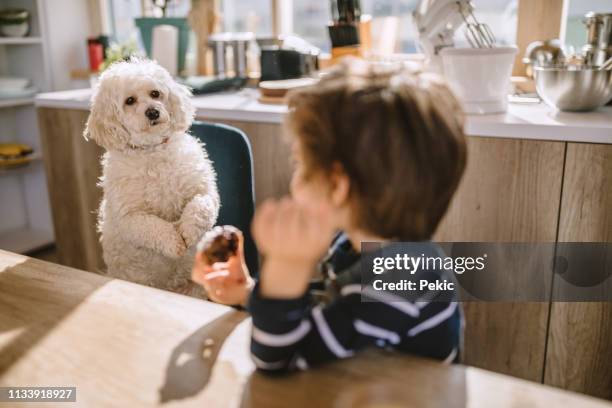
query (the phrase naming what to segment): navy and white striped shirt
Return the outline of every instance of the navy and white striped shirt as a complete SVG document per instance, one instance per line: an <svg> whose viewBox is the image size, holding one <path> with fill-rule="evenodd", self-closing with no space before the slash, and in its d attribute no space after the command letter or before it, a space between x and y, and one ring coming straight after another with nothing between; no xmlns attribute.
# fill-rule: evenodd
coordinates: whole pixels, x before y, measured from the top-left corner
<svg viewBox="0 0 612 408"><path fill-rule="evenodd" d="M352 248L345 234L340 234L335 240L321 266L327 271L326 284L333 277L338 294L327 304L314 300L317 287L321 290L321 285L311 284L311 290L301 298L288 300L268 299L261 296L258 282L254 287L249 302L248 308L252 316L253 328L251 346L251 355L258 368L265 371L282 371L306 368L310 365L352 356L359 350L370 346L390 348L450 362L457 362L459 354L462 334L462 314L460 305L456 302L423 302L393 301L383 293L366 293L376 302L361 302L362 291L360 273L360 256Z"/></svg>

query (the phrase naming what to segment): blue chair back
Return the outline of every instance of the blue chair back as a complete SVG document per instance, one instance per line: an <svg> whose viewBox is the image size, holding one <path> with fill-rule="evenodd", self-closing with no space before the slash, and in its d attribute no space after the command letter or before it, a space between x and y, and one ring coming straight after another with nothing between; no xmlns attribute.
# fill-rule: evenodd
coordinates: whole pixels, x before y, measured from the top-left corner
<svg viewBox="0 0 612 408"><path fill-rule="evenodd" d="M259 268L257 251L251 235L250 227L254 212L255 203L252 153L250 143L246 135L241 130L225 125L197 121L192 124L191 134L204 143L217 175L217 183L221 204L217 225L232 225L240 229L244 236L244 249L246 262L252 276L257 276Z"/></svg>

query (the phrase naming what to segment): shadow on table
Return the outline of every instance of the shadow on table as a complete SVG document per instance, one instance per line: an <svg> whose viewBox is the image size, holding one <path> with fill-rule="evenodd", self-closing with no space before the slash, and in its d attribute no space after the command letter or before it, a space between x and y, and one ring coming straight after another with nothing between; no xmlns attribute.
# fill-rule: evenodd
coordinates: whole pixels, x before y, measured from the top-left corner
<svg viewBox="0 0 612 408"><path fill-rule="evenodd" d="M436 407L465 408L468 402L466 372L464 367L455 365L450 367L427 359L391 352L376 350L368 350L352 358L327 364L304 371L283 376L272 376L256 372L251 375L244 387L241 408L262 408L286 407L289 400L292 408L309 407L351 408L366 407Z"/></svg>
<svg viewBox="0 0 612 408"><path fill-rule="evenodd" d="M167 365L164 384L159 391L161 404L174 400L179 400L194 396L204 389L209 380L219 352L225 340L239 323L249 316L244 312L232 310L198 329L182 341L173 351Z"/></svg>
<svg viewBox="0 0 612 408"><path fill-rule="evenodd" d="M66 271L75 271L56 264L15 256L15 262L0 266L0 334L4 333L10 340L0 343L0 377L4 373L71 313L94 292L107 283L108 279L92 274L89 279L75 279L70 275L66 275ZM11 337L13 330L15 334Z"/></svg>

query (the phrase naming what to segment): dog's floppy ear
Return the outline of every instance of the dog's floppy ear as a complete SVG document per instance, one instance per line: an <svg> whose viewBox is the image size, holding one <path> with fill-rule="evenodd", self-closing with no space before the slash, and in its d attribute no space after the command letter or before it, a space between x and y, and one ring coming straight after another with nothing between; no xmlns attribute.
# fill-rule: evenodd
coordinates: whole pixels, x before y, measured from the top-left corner
<svg viewBox="0 0 612 408"><path fill-rule="evenodd" d="M112 78L102 78L93 93L91 110L83 135L86 140L92 140L107 150L118 150L125 146L128 142L129 134L120 122L118 109L113 94Z"/></svg>
<svg viewBox="0 0 612 408"><path fill-rule="evenodd" d="M173 130L176 132L186 132L190 127L195 115L195 109L192 103L192 95L189 88L170 79L169 88L169 98L170 112Z"/></svg>

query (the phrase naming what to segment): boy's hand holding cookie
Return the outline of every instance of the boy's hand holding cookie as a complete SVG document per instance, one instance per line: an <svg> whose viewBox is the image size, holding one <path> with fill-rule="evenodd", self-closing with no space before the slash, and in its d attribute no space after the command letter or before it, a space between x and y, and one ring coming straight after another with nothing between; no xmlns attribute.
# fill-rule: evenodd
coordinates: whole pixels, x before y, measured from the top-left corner
<svg viewBox="0 0 612 408"><path fill-rule="evenodd" d="M287 299L301 297L306 290L313 273L315 266L327 249L335 228L329 210L325 208L308 208L299 205L288 197L280 201L268 201L257 211L253 223L253 233L258 247L265 257L265 263L262 269L260 280L260 286L261 294L266 297Z"/></svg>
<svg viewBox="0 0 612 408"><path fill-rule="evenodd" d="M198 246L196 257L192 272L192 280L202 285L205 289L209 298L215 302L230 305L245 305L254 283L250 276L245 261L243 249L243 237L239 229L229 226L215 227L211 232L207 233Z"/></svg>

